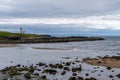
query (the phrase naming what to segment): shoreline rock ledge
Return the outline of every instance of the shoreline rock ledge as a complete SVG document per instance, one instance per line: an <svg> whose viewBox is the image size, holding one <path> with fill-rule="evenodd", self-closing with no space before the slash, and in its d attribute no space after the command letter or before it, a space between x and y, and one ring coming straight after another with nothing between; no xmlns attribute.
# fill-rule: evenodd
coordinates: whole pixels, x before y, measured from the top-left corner
<svg viewBox="0 0 120 80"><path fill-rule="evenodd" d="M93 41L102 40L106 40L104 38L98 37L85 37L77 36L63 37L54 37L49 35L45 36L47 35L44 36L44 35L41 37L42 36L38 37L22 37L16 36L18 37L12 37L0 38L0 42L1 44L5 43L3 44L8 43L19 43L17 44L24 43L53 43L66 42L71 42L84 41Z"/></svg>

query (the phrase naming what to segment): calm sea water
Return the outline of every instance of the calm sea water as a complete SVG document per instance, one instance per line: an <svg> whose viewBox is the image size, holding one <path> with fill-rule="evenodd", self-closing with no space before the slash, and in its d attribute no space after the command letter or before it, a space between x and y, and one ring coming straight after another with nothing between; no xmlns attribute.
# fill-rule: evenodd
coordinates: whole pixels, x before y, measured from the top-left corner
<svg viewBox="0 0 120 80"><path fill-rule="evenodd" d="M107 40L99 41L90 41L78 42L60 43L49 43L31 44L20 44L16 47L10 47L0 48L0 69L2 69L8 66L19 64L28 65L35 64L39 62L44 62L49 64L50 63L56 63L62 61L74 61L77 57L77 59L82 60L83 58L90 57L102 56L109 55L116 55L120 54L120 37L103 37ZM84 71L83 71L78 75L85 76L84 73L90 73L91 76L95 77L99 80L112 80L108 77L108 73L114 75L118 74L120 71L119 69L114 69L115 71L114 73L107 70L105 69L107 68L101 67L99 68L97 73L93 74L89 71L87 70L92 70L94 69L93 66L83 63L82 66L84 67L82 67ZM64 76L49 76L50 79L53 80L54 77L58 77L58 79L63 80L61 79L66 80L70 77L71 73L68 73L67 75L63 77ZM61 49L66 48L70 50L50 50L34 49L31 47L48 48L56 48ZM100 73L100 70L104 70L105 72ZM64 59L64 57L68 57L71 59ZM100 78L97 74L101 74L101 76ZM115 78L115 80L120 80L117 78Z"/></svg>
<svg viewBox="0 0 120 80"><path fill-rule="evenodd" d="M61 43L49 43L33 44L21 44L17 47L10 47L0 48L0 68L3 68L12 64L12 65L19 64L28 64L27 61L30 61L32 63L36 63L40 61L51 62L56 62L64 59L61 57L71 57L71 59L75 59L77 56L80 60L81 59L88 57L104 56L107 55L118 55L120 52L120 37L103 37L107 40L99 41L93 41L77 42ZM32 49L32 47L49 48L60 48L58 49L64 48L71 49L69 50L46 50ZM10 62L13 61L13 63Z"/></svg>
<svg viewBox="0 0 120 80"><path fill-rule="evenodd" d="M42 47L47 47L50 48L48 47L52 48L50 47L55 48L67 48L74 49L72 50L76 53L79 52L84 54L85 53L89 55L93 53L97 55L103 56L106 55L116 55L116 53L120 53L120 37L115 36L113 37L102 37L106 39L107 40L99 41L90 41L76 42L62 43L56 43L48 44L50 43L44 44L33 44L29 45L33 47L34 46L37 47L35 46ZM71 54L71 51L70 52Z"/></svg>

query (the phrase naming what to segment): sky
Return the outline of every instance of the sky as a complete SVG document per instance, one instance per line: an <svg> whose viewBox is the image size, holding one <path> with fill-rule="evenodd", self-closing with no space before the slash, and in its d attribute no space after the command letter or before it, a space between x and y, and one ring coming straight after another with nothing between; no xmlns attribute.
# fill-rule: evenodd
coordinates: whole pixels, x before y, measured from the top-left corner
<svg viewBox="0 0 120 80"><path fill-rule="evenodd" d="M0 0L0 31L6 31L15 32L19 32L19 28L21 27L28 33L47 34L59 36L69 36L67 35L74 36L120 36L120 4L120 0Z"/></svg>

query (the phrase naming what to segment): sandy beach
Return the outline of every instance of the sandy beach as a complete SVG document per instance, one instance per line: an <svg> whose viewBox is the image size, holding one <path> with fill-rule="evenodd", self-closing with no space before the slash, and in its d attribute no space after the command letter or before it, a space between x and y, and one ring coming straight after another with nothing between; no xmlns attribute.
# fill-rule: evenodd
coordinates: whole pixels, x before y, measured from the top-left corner
<svg viewBox="0 0 120 80"><path fill-rule="evenodd" d="M12 47L16 46L16 44L0 44L0 47Z"/></svg>
<svg viewBox="0 0 120 80"><path fill-rule="evenodd" d="M120 68L120 56L113 56L111 57L105 57L101 58L103 57L99 58L89 58L83 59L83 63L84 62L88 64L98 66L102 66L114 68Z"/></svg>

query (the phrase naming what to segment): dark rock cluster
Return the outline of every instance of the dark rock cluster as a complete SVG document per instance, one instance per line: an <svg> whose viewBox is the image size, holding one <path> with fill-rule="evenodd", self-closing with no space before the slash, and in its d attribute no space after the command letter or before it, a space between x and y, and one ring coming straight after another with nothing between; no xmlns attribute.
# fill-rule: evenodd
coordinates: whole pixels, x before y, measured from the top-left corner
<svg viewBox="0 0 120 80"><path fill-rule="evenodd" d="M29 66L26 66L18 64L19 65L7 67L1 70L0 71L2 74L7 75L7 77L3 77L5 78L3 80L10 78L15 78L17 76L24 77L25 80L31 80L35 78L36 79L40 78L38 79L43 80L48 80L47 74L48 75L55 75L59 73L59 75L64 76L66 73L71 71L73 73L72 75L76 77L77 75L76 71L77 72L81 72L82 68L81 63L78 67L74 67L70 68L71 64L72 66L72 61L68 62L62 62L54 64L48 64L41 62L37 63L39 64L33 65L33 64ZM79 80L82 80L79 78L83 78L78 76ZM19 77L15 79L15 80L19 79ZM74 64L76 63L74 60Z"/></svg>
<svg viewBox="0 0 120 80"><path fill-rule="evenodd" d="M43 36L31 37L18 37L20 36L16 37L18 36L14 37L15 36L11 37L13 36L10 37L0 38L0 43L20 43L18 44L23 43L50 43L63 42L67 42L80 41L92 41L101 40L105 40L103 38L97 37L86 37L78 36L64 37L55 37L51 36L47 35L49 36L44 35Z"/></svg>

